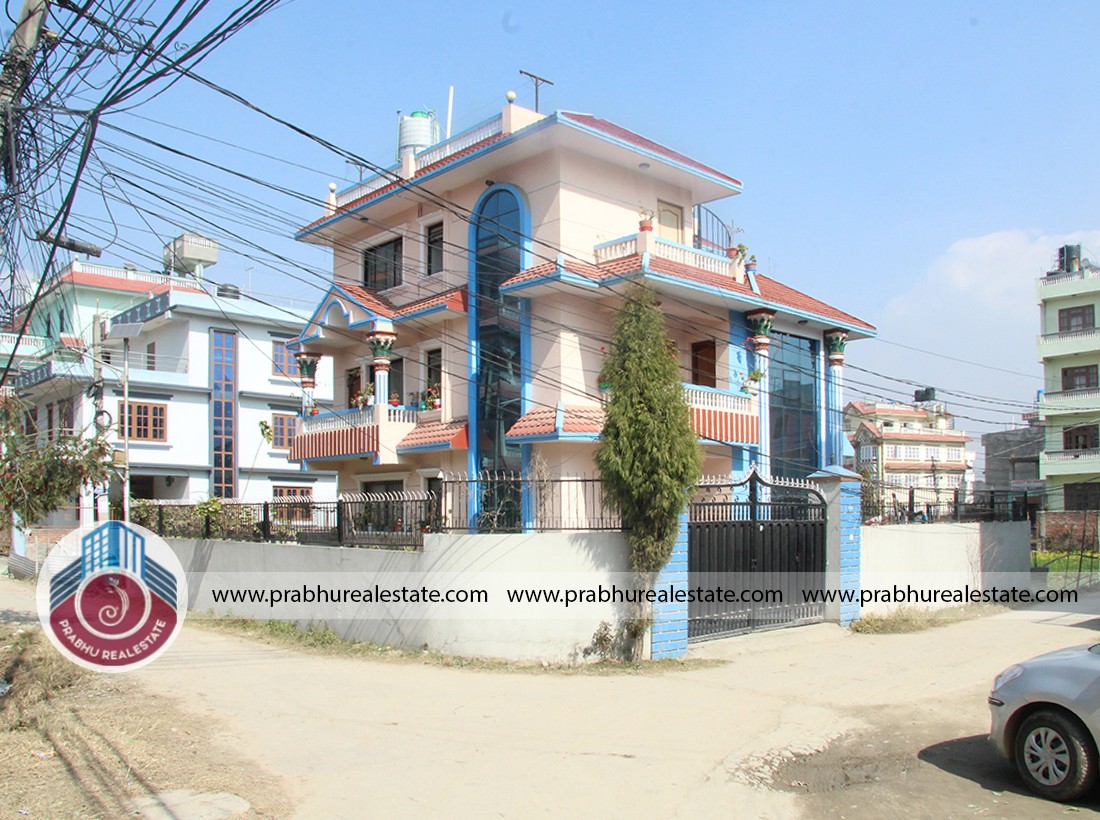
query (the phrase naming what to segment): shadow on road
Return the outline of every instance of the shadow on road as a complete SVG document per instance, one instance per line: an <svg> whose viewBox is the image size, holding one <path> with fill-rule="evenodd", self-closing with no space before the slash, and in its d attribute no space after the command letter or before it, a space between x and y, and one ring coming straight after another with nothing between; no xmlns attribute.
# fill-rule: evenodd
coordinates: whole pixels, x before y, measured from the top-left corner
<svg viewBox="0 0 1100 820"><path fill-rule="evenodd" d="M918 754L919 759L957 777L966 779L991 792L1003 792L1040 799L1027 789L1020 779L1012 763L998 756L989 745L986 735L975 735L941 742L922 749ZM1100 812L1100 789L1094 789L1085 800L1064 805Z"/></svg>
<svg viewBox="0 0 1100 820"><path fill-rule="evenodd" d="M33 624L37 625L40 622L36 614L10 609L0 609L0 623L15 624Z"/></svg>

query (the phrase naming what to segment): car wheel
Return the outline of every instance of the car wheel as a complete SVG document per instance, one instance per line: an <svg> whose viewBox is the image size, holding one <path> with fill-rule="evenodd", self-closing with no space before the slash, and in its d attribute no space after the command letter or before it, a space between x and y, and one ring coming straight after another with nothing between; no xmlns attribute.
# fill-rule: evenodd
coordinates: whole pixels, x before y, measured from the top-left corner
<svg viewBox="0 0 1100 820"><path fill-rule="evenodd" d="M1031 715L1022 723L1015 737L1015 762L1020 775L1031 790L1046 798L1059 801L1069 801L1081 796L1092 788L1097 778L1097 762L1091 739L1084 728L1075 720L1062 713L1044 710Z"/></svg>

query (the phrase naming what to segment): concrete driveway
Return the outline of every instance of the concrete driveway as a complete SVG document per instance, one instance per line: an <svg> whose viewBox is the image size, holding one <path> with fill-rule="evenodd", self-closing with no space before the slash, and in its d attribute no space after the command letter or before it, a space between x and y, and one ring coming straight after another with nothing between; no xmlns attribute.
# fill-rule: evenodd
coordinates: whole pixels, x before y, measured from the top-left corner
<svg viewBox="0 0 1100 820"><path fill-rule="evenodd" d="M298 806L297 817L430 816L785 817L882 817L1063 816L1067 808L1033 798L1020 788L1009 765L992 755L983 743L988 721L985 699L992 676L1012 662L1058 647L1098 640L1100 596L1093 594L1071 608L1018 611L910 635L863 636L826 624L696 645L691 655L727 661L721 666L657 675L573 675L491 672L310 655L187 627L167 655L136 674L143 685L175 701L197 720L214 722L223 740L281 778ZM16 617L34 606L31 586L0 577L0 617ZM1081 808L1100 809L1096 799Z"/></svg>

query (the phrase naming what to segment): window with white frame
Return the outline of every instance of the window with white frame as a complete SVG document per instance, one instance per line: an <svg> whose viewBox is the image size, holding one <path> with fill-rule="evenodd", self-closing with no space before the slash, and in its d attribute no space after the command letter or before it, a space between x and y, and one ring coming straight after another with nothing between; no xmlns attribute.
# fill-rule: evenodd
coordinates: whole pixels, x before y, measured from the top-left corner
<svg viewBox="0 0 1100 820"><path fill-rule="evenodd" d="M872 462L876 461L877 455L877 448L873 445L862 445L860 449L860 459L864 462Z"/></svg>
<svg viewBox="0 0 1100 820"><path fill-rule="evenodd" d="M903 447L902 458L906 460L920 460L920 447L913 445L907 445Z"/></svg>
<svg viewBox="0 0 1100 820"><path fill-rule="evenodd" d="M402 284L402 238L398 237L394 239L366 249L363 255L363 283L366 288L373 290L383 290Z"/></svg>
<svg viewBox="0 0 1100 820"><path fill-rule="evenodd" d="M951 461L962 461L962 448L954 447L948 447L946 450L946 460Z"/></svg>
<svg viewBox="0 0 1100 820"><path fill-rule="evenodd" d="M444 265L444 223L440 222L425 227L425 273L430 276L442 272Z"/></svg>
<svg viewBox="0 0 1100 820"><path fill-rule="evenodd" d="M885 445L885 459L897 459L899 456L899 447L896 445Z"/></svg>

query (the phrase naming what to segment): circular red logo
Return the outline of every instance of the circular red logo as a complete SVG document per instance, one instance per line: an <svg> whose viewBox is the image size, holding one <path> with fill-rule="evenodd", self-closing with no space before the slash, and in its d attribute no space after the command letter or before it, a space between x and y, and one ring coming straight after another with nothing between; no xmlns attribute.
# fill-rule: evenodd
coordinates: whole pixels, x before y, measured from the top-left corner
<svg viewBox="0 0 1100 820"><path fill-rule="evenodd" d="M74 662L99 671L124 671L146 664L167 648L182 626L187 586L181 565L170 547L155 535L142 527L109 521L97 527L73 531L52 549L38 581L39 614L43 627L56 647Z"/></svg>

